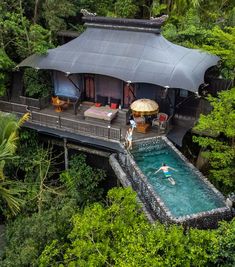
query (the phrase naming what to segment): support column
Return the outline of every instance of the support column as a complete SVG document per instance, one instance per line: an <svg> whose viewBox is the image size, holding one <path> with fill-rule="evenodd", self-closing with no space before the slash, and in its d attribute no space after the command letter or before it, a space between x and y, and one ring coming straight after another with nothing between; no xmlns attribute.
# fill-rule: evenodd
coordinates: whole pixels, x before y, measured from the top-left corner
<svg viewBox="0 0 235 267"><path fill-rule="evenodd" d="M68 139L64 138L64 155L65 169L66 171L68 168L68 151L67 144L67 140Z"/></svg>

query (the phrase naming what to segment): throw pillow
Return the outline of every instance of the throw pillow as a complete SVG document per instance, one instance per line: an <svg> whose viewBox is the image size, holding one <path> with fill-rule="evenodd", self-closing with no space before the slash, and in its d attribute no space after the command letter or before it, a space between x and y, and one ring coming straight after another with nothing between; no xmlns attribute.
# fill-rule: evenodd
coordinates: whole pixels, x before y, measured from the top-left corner
<svg viewBox="0 0 235 267"><path fill-rule="evenodd" d="M111 109L117 109L118 108L118 104L116 103L111 103L110 106Z"/></svg>
<svg viewBox="0 0 235 267"><path fill-rule="evenodd" d="M95 103L95 107L101 107L102 104L100 103Z"/></svg>

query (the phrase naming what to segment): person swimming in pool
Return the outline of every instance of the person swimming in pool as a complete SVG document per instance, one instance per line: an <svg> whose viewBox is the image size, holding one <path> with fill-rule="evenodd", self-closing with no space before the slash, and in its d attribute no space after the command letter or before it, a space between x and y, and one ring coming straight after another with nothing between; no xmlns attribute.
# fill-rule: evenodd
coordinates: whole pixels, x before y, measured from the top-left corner
<svg viewBox="0 0 235 267"><path fill-rule="evenodd" d="M156 171L154 172L157 173L162 170L164 174L164 175L172 185L175 185L175 180L173 179L169 170L170 169L177 171L177 170L169 166L164 163L163 163L161 167Z"/></svg>

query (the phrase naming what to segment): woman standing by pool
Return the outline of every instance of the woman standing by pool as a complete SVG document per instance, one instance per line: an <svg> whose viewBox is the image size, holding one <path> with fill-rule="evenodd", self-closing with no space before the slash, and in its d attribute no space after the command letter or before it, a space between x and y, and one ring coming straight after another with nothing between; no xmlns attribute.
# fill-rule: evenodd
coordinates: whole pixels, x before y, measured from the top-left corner
<svg viewBox="0 0 235 267"><path fill-rule="evenodd" d="M155 173L157 173L161 170L163 171L164 175L172 185L175 185L175 180L173 179L169 170L170 169L177 171L177 170L169 166L167 166L164 162L162 165Z"/></svg>
<svg viewBox="0 0 235 267"><path fill-rule="evenodd" d="M131 151L132 147L132 141L133 129L131 128L130 127L127 131L125 139L126 141L128 151L130 149Z"/></svg>

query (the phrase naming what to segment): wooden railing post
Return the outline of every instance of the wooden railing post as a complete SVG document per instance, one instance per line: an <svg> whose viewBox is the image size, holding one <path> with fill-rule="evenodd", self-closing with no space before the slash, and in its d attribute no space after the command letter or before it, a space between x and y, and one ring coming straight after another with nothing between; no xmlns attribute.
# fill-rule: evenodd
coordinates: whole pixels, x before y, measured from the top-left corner
<svg viewBox="0 0 235 267"><path fill-rule="evenodd" d="M110 130L111 126L109 124L108 126L108 139L110 139Z"/></svg>
<svg viewBox="0 0 235 267"><path fill-rule="evenodd" d="M58 119L58 125L60 129L61 127L61 116L59 114Z"/></svg>

